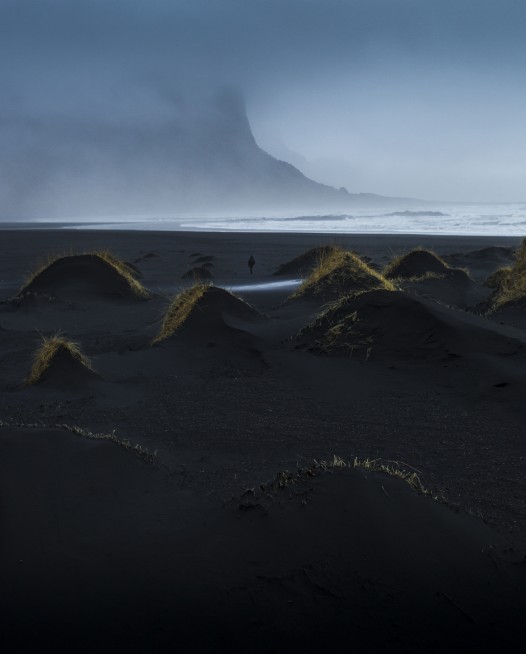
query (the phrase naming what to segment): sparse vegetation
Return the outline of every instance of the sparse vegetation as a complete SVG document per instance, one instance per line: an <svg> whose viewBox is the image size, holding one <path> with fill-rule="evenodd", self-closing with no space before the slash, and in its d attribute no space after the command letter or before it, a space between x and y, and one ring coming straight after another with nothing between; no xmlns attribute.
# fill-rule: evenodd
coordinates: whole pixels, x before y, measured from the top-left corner
<svg viewBox="0 0 526 654"><path fill-rule="evenodd" d="M524 239L516 253L514 262L512 266L499 269L485 282L489 286L488 281L495 283L495 292L490 299L490 312L493 312L508 304L522 300L526 300L526 239Z"/></svg>
<svg viewBox="0 0 526 654"><path fill-rule="evenodd" d="M351 302L367 291L362 291L345 295L334 301L325 305L314 321L300 331L296 338L301 338L309 333L319 335L312 343L311 348L323 354L328 354L336 349L347 351L350 357L355 350L364 349L368 350L367 358L369 358L373 343L372 336L361 334L359 327L359 320L357 311L349 311L348 306Z"/></svg>
<svg viewBox="0 0 526 654"><path fill-rule="evenodd" d="M433 279L444 279L446 276L446 274L442 274L429 271L420 275L416 275L411 277L407 277L403 278L399 277L396 281L405 282L422 282L427 281Z"/></svg>
<svg viewBox="0 0 526 654"><path fill-rule="evenodd" d="M357 457L349 461L334 455L332 460L327 461L323 460L319 461L314 460L313 464L308 467L300 468L295 472L283 471L277 474L273 481L260 486L260 490L266 493L274 491L303 481L307 478L317 476L324 473L347 469L360 468L389 475L407 483L412 489L421 494L431 497L436 500L444 501L443 495L432 492L423 486L418 471L414 469L408 470L409 466L397 461L387 461L380 459L361 459Z"/></svg>
<svg viewBox="0 0 526 654"><path fill-rule="evenodd" d="M21 296L30 290L32 284L49 268L58 261L63 259L84 256L96 257L103 262L119 275L134 294L141 298L145 298L149 297L150 293L137 279L135 275L135 271L123 261L107 250L100 250L76 254L70 253L49 255L38 263L35 269L26 276L18 295Z"/></svg>
<svg viewBox="0 0 526 654"><path fill-rule="evenodd" d="M26 385L32 385L40 381L50 367L55 357L64 349L69 355L87 369L93 371L90 361L81 351L78 344L64 338L59 334L49 337L43 337L43 342L36 352L34 358L31 370L26 380Z"/></svg>
<svg viewBox="0 0 526 654"><path fill-rule="evenodd" d="M117 437L114 430L109 433L94 433L84 428L78 426L61 423L52 425L47 425L43 423L31 423L9 422L0 419L0 427L16 427L28 429L38 429L53 428L62 429L91 440L104 440L112 442L136 455L148 463L153 465L157 465L157 450L152 453L146 448L138 444L133 444L127 440L122 440Z"/></svg>
<svg viewBox="0 0 526 654"><path fill-rule="evenodd" d="M166 339L173 335L187 319L198 302L210 287L210 284L198 283L184 290L173 298L169 305L162 323L161 328L159 333L151 343L154 344Z"/></svg>
<svg viewBox="0 0 526 654"><path fill-rule="evenodd" d="M498 289L511 273L512 268L509 266L498 269L484 280L484 286L494 289Z"/></svg>
<svg viewBox="0 0 526 654"><path fill-rule="evenodd" d="M280 265L274 273L275 276L290 274L297 275L301 275L307 271L311 270L317 263L321 257L327 256L340 249L340 247L335 245L323 245L311 249L294 258L286 263Z"/></svg>
<svg viewBox="0 0 526 654"><path fill-rule="evenodd" d="M336 247L320 251L316 265L308 276L293 295L292 297L298 297L310 293L315 295L330 292L334 294L339 294L355 290L369 290L375 288L393 291L397 289L394 283L388 280L381 274L372 268L357 255L341 248Z"/></svg>
<svg viewBox="0 0 526 654"><path fill-rule="evenodd" d="M149 464L157 464L157 451L151 452L139 444L133 444L128 440L122 440L117 437L114 430L110 433L93 433L86 429L74 425L64 424L59 424L55 427L59 427L88 439L95 440L106 440L112 442L136 455Z"/></svg>
<svg viewBox="0 0 526 654"><path fill-rule="evenodd" d="M126 281L131 289L137 296L145 298L149 296L150 294L146 288L136 279L135 271L123 261L107 250L103 250L99 251L93 252L91 254L98 257L114 268Z"/></svg>

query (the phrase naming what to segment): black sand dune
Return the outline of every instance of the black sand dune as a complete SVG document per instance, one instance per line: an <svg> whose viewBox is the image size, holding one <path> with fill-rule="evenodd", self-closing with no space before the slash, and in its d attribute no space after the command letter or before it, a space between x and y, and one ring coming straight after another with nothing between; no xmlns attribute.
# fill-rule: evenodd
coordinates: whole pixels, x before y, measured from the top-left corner
<svg viewBox="0 0 526 654"><path fill-rule="evenodd" d="M447 305L464 309L475 307L486 300L492 292L488 289L474 282L464 270L456 269L449 269L447 273L436 277L432 276L418 280L401 281L400 285L404 290L437 300Z"/></svg>
<svg viewBox="0 0 526 654"><path fill-rule="evenodd" d="M212 273L204 266L201 266L192 268L186 272L180 278L184 280L207 281L214 279Z"/></svg>
<svg viewBox="0 0 526 654"><path fill-rule="evenodd" d="M431 273L438 275L443 275L448 273L449 269L447 265L436 255L430 251L417 249L412 251L388 264L384 273L387 278L391 279L419 277Z"/></svg>
<svg viewBox="0 0 526 654"><path fill-rule="evenodd" d="M158 341L163 341L173 337L201 341L214 339L218 336L222 337L229 336L234 337L244 335L235 325L242 323L262 320L263 316L255 309L241 299L226 290L212 286L201 285L188 290L188 299L179 299L185 296L184 292L173 300L167 311Z"/></svg>
<svg viewBox="0 0 526 654"><path fill-rule="evenodd" d="M435 299L448 305L464 309L475 306L486 300L490 293L484 288L473 281L465 270L457 268L451 268L443 258L430 251L422 249L416 249L394 260L387 265L384 271L385 278L396 279L401 287L405 290Z"/></svg>
<svg viewBox="0 0 526 654"><path fill-rule="evenodd" d="M24 287L18 296L23 300L34 295L44 295L54 297L73 299L79 299L85 296L101 299L105 298L134 300L143 299L148 295L139 283L134 281L131 268L127 270L128 274L124 274L104 258L96 254L84 254L61 257L55 260L35 275Z"/></svg>
<svg viewBox="0 0 526 654"><path fill-rule="evenodd" d="M401 357L407 359L422 360L431 358L444 359L451 357L461 357L473 351L507 354L519 351L521 344L513 340L463 321L460 314L447 313L436 304L427 302L403 292L377 290L352 296L330 308L298 337L309 343L311 348L318 351L335 352L349 356L356 350L364 353L368 357Z"/></svg>
<svg viewBox="0 0 526 654"><path fill-rule="evenodd" d="M503 263L513 260L515 253L515 248L511 247L497 246L492 246L465 253L464 255L460 254L449 255L449 258L458 257L463 257L467 259L481 261L487 264L489 260L497 260Z"/></svg>
<svg viewBox="0 0 526 654"><path fill-rule="evenodd" d="M332 300L336 300L349 293L367 291L379 288L394 290L395 286L354 253L340 249L335 249L328 254L326 259L320 262L312 271L295 293L289 297L288 301L298 301L311 300L315 302L322 303Z"/></svg>
<svg viewBox="0 0 526 654"><path fill-rule="evenodd" d="M65 389L77 389L91 383L101 379L100 375L95 372L92 368L87 366L83 361L73 355L67 348L61 347L57 351L53 356L48 366L39 378L32 383L49 387Z"/></svg>
<svg viewBox="0 0 526 654"><path fill-rule="evenodd" d="M136 258L134 261L135 264L147 260L156 258L160 255L156 252L148 252Z"/></svg>
<svg viewBox="0 0 526 654"><path fill-rule="evenodd" d="M451 266L457 268L467 268L470 272L470 276L479 283L483 283L488 276L499 268L509 266L513 263L515 256L515 248L513 247L491 245L486 247L464 253L460 252L445 254L441 257Z"/></svg>
<svg viewBox="0 0 526 654"><path fill-rule="evenodd" d="M213 261L217 258L212 255L208 255L204 256L198 256L194 259L194 263L204 265L204 264L213 265Z"/></svg>
<svg viewBox="0 0 526 654"><path fill-rule="evenodd" d="M300 277L308 275L318 262L322 258L337 250L335 246L328 245L313 248L289 261L280 265L274 273L274 276L285 276Z"/></svg>
<svg viewBox="0 0 526 654"><path fill-rule="evenodd" d="M276 481L243 493L222 506L187 492L169 471L156 468L113 442L90 440L62 430L31 430L0 428L0 481L2 496L14 498L4 512L2 550L2 639L20 651L53 646L56 651L66 651L74 638L76 651L121 652L161 652L176 651L297 652L348 651L350 638L353 648L375 652L474 652L507 651L518 641L525 592L526 570L506 541L476 519L453 511L389 475L357 468L278 475Z"/></svg>

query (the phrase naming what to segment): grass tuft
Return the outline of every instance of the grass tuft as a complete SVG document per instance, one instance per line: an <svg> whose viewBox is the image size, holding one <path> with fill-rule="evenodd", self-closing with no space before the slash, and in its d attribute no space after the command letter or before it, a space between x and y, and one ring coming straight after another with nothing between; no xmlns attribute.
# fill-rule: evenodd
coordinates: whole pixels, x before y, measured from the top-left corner
<svg viewBox="0 0 526 654"><path fill-rule="evenodd" d="M137 279L135 275L135 271L123 261L108 250L102 250L90 253L90 254L98 257L110 266L114 268L126 281L131 290L139 297L145 298L149 297L150 293Z"/></svg>
<svg viewBox="0 0 526 654"><path fill-rule="evenodd" d="M300 297L308 293L320 294L329 289L341 289L343 293L348 286L365 289L375 288L393 291L398 289L394 283L386 279L383 275L372 268L357 255L338 247L334 247L320 252L316 265L308 276L291 297Z"/></svg>
<svg viewBox="0 0 526 654"><path fill-rule="evenodd" d="M505 280L506 280L512 271L512 266L508 266L499 269L487 277L483 284L487 287L496 290L500 288Z"/></svg>
<svg viewBox="0 0 526 654"><path fill-rule="evenodd" d="M490 313L502 308L505 305L522 300L526 300L526 237L521 244L515 255L515 260L512 266L499 269L485 282L488 286L488 281L496 284L496 288L495 292L490 300Z"/></svg>
<svg viewBox="0 0 526 654"><path fill-rule="evenodd" d="M61 423L52 425L47 425L43 423L24 423L0 420L0 427L15 427L29 429L35 429L52 428L63 429L72 433L91 440L104 440L112 442L137 456L147 463L153 465L158 466L158 451L151 452L146 448L138 444L133 444L128 440L118 438L114 430L109 433L94 433L84 428L78 426Z"/></svg>
<svg viewBox="0 0 526 654"><path fill-rule="evenodd" d="M155 344L170 337L181 327L191 314L198 301L202 298L211 285L204 283L196 283L191 287L182 291L171 300L163 320L159 334L153 339L152 344Z"/></svg>
<svg viewBox="0 0 526 654"><path fill-rule="evenodd" d="M297 340L310 335L317 335L311 345L311 349L323 354L329 354L336 350L345 352L351 357L356 350L368 350L367 358L369 358L373 343L372 335L363 335L360 329L360 320L357 311L349 311L348 305L362 295L370 291L359 291L344 295L333 301L326 304L311 323L302 328L296 336Z"/></svg>
<svg viewBox="0 0 526 654"><path fill-rule="evenodd" d="M44 337L41 345L35 353L31 370L26 380L26 385L32 385L40 381L52 363L54 359L60 351L65 350L75 359L86 368L92 371L93 369L89 360L81 351L78 344L72 341L63 338L59 333L51 337Z"/></svg>
<svg viewBox="0 0 526 654"><path fill-rule="evenodd" d="M295 472L283 471L277 474L274 480L259 487L261 491L267 493L282 489L305 480L309 477L314 477L324 473L330 473L337 470L360 468L373 472L382 473L401 480L408 484L415 491L439 501L446 501L442 493L435 493L428 489L422 484L419 471L415 469L406 469L412 467L398 461L388 461L380 459L361 459L357 457L351 460L346 460L335 455L329 460L314 461L313 465L303 468L298 468Z"/></svg>

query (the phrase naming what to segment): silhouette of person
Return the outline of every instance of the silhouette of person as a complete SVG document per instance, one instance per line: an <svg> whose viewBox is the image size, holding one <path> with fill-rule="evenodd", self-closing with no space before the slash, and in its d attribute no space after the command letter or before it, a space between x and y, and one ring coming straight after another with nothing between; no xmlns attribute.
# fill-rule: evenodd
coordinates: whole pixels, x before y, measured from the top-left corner
<svg viewBox="0 0 526 654"><path fill-rule="evenodd" d="M250 270L250 273L253 274L253 268L256 262L253 256L251 255L248 261L248 266Z"/></svg>

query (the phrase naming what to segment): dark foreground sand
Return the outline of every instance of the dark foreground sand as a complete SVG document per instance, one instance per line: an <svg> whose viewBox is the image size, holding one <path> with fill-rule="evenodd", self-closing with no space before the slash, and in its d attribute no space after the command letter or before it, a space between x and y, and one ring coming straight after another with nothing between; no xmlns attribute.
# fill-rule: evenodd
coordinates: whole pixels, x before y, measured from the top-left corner
<svg viewBox="0 0 526 654"><path fill-rule="evenodd" d="M490 273L511 261L507 248L518 246L518 239L398 236L344 236L32 230L0 232L0 337L0 636L10 651L36 651L51 643L57 651L119 652L310 652L333 651L455 652L517 651L526 601L526 507L525 460L526 320L519 310L487 319L474 310L492 292L481 284ZM285 302L292 286L237 290L263 317L225 309L215 318L197 315L185 331L152 347L171 293L186 286L180 276L205 263L217 286L236 287L292 280L274 275L280 265L323 243L342 243L381 267L394 256L419 245L431 247L455 267L467 267L472 278L433 279L405 284L404 302L416 301L418 312L390 307L388 331L377 325L372 348L349 355L321 355L293 337L320 312L320 300ZM137 267L143 284L156 293L149 301L109 298L88 288L54 289L22 301L10 302L35 262L49 254L108 249ZM22 386L41 338L60 331L81 345L98 376L85 376L64 365L35 387ZM413 490L398 478L361 468L312 468L313 462L334 457L396 460L417 471L424 487L447 498L447 504ZM141 445L140 451L88 434L115 434L115 439ZM248 274L248 255L256 257L254 275ZM382 298L365 310L378 312ZM275 478L287 469L294 479Z"/></svg>

